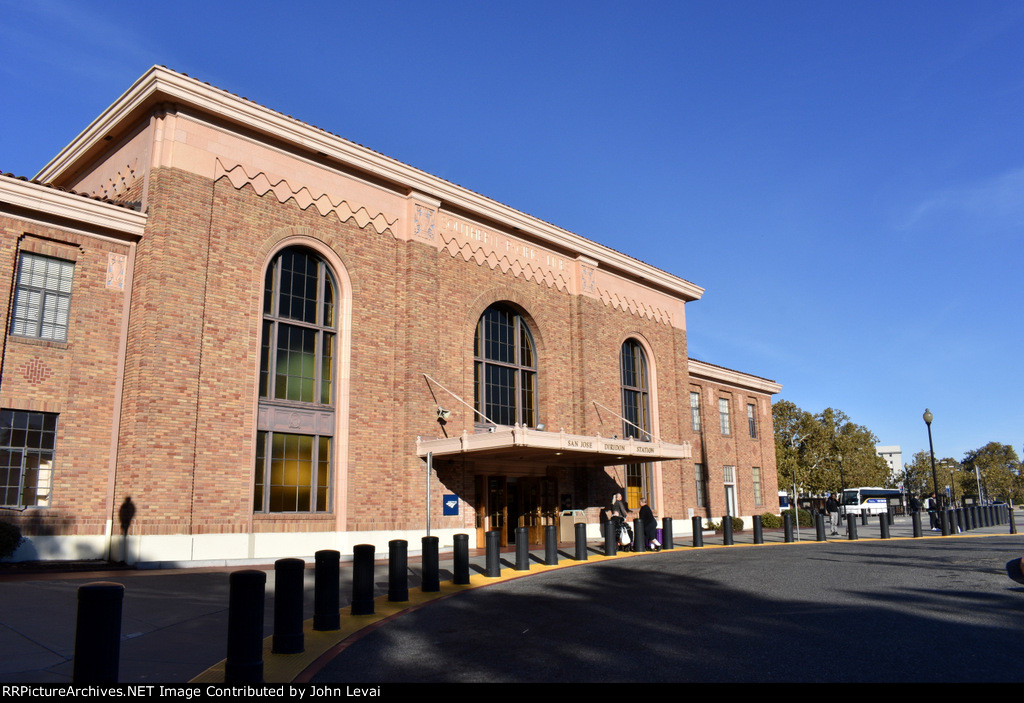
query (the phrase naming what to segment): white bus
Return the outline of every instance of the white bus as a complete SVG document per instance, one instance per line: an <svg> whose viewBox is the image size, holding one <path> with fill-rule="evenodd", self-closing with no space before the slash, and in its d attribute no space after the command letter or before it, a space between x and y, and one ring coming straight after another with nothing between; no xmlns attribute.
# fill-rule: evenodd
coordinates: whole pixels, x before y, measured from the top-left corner
<svg viewBox="0 0 1024 703"><path fill-rule="evenodd" d="M895 510L902 505L902 493L897 489L889 489L877 487L861 487L844 490L842 494L841 507L842 513L859 515L866 512L869 516L888 512L890 504Z"/></svg>

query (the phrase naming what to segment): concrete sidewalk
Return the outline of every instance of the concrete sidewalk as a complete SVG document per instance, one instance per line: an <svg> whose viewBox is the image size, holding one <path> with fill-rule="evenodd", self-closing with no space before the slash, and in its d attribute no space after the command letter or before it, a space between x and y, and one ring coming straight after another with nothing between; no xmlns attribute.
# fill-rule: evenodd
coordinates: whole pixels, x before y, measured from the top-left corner
<svg viewBox="0 0 1024 703"><path fill-rule="evenodd" d="M69 682L71 677L78 586L97 581L112 581L125 585L122 625L120 681L128 683L215 681L226 650L229 572L253 567L152 570L110 569L81 572L52 571L52 565L35 574L0 569L0 649L5 655L0 661L0 682ZM472 586L452 587L451 554L441 555L442 594L419 594L420 566L416 558L409 558L410 602L392 605L378 597L376 616L350 616L347 612L351 590L351 568L343 562L341 578L342 633L308 633L307 653L282 661L281 654L265 658L267 681L294 680L305 670L307 677L327 660L314 664L322 653L334 651L345 637L391 616L462 591L556 568L579 567L608 561L601 543L590 543L587 561L574 561L572 545L561 545L559 567L542 566L543 551L532 552L530 572L514 571L515 555L511 550L501 553L502 578L484 578L485 560L484 550L471 550ZM265 636L271 636L273 625L273 565L259 567L268 572L264 621ZM667 552L617 555L617 565L654 564ZM1009 534L1008 524L976 529L945 540ZM305 572L305 615L312 617L314 573L311 565ZM897 518L890 532L893 539L910 539L912 534L910 518ZM378 595L387 596L387 562L376 562L375 584ZM880 531L876 520L871 526L858 525L859 543L876 541ZM783 530L764 530L765 544L782 546ZM676 535L676 551L693 551L691 536ZM753 543L751 530L734 534L736 548ZM723 548L721 535L704 534L705 548ZM801 542L814 542L814 530L800 529ZM940 537L938 533L926 531L918 544ZM831 542L847 542L845 538L834 537ZM1016 517L1018 525L1024 515L1018 510Z"/></svg>

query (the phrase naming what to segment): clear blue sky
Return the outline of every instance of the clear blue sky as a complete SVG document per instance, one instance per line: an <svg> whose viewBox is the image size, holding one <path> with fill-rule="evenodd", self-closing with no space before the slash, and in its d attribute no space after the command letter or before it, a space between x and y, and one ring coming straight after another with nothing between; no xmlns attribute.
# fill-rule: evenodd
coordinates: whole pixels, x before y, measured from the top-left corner
<svg viewBox="0 0 1024 703"><path fill-rule="evenodd" d="M832 405L904 452L904 461L928 445L922 411L933 410L936 453L957 458L990 441L1024 445L1024 394L1021 266L1024 250L1024 2L869 1L533 2L198 2L154 3L0 0L0 171L31 177L152 64L163 64L406 162L659 267L706 288L704 299L688 306L689 349L692 357L778 380L783 397L814 413Z"/></svg>

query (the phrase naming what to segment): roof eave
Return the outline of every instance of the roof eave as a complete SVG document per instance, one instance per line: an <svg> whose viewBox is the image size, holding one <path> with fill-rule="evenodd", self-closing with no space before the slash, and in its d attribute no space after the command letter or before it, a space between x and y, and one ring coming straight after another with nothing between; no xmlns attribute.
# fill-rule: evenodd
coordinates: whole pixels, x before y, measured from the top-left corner
<svg viewBox="0 0 1024 703"><path fill-rule="evenodd" d="M94 199L80 194L64 191L44 185L6 176L0 176L0 204L30 212L40 213L52 218L71 220L100 231L111 232L137 239L142 237L147 219L145 214L115 204Z"/></svg>
<svg viewBox="0 0 1024 703"><path fill-rule="evenodd" d="M562 249L575 252L611 269L626 271L688 302L701 299L703 288L650 265L379 153L210 85L160 66L153 66L37 174L36 180L60 184L62 178L73 177L77 166L104 147L108 136L132 127L143 111L160 102L176 102L209 112L245 128L329 157L412 191L435 198L448 206L476 213L522 231Z"/></svg>

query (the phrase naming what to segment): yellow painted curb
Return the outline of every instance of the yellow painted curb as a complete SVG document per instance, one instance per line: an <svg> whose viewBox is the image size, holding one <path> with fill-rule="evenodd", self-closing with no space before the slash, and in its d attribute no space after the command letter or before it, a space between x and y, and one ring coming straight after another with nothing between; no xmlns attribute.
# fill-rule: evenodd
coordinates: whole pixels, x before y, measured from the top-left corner
<svg viewBox="0 0 1024 703"><path fill-rule="evenodd" d="M465 591L549 571L624 558L652 556L665 552L623 552L612 556L589 554L587 560L562 559L555 566L531 562L529 570L519 571L506 566L498 577L488 577L479 573L471 573L469 585L456 585L449 581L441 583L439 592L425 593L417 589L410 589L408 602L389 602L386 595L374 599L375 613L370 615L351 615L349 608L341 609L341 629L330 631L314 631L312 618L304 622L304 652L290 655L272 653L272 636L265 638L263 645L264 679L265 683L291 683L320 658L356 634L388 619L436 600L449 597ZM879 538L844 539L821 542L809 540L795 542L741 543L731 545L711 544L700 547L676 546L668 553L719 548L833 544L847 544L868 541L900 541L923 538L900 537L883 540ZM192 679L189 683L223 683L226 660L222 660ZM1016 537L1019 535L959 534L946 537ZM942 535L928 535L935 538Z"/></svg>

